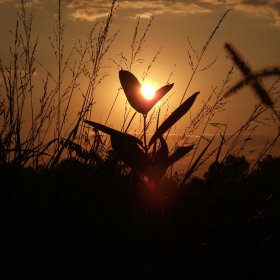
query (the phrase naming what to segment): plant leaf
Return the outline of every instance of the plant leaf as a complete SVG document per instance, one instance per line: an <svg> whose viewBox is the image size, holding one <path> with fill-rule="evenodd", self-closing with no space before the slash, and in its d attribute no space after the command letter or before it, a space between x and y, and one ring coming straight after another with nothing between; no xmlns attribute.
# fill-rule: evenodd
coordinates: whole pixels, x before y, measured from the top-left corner
<svg viewBox="0 0 280 280"><path fill-rule="evenodd" d="M134 139L130 137L131 135L126 134L119 132L111 134L111 142L113 150L116 152L119 157L124 163L130 167L142 172L147 173L149 169L149 163L146 155L143 151L138 145L138 142Z"/></svg>
<svg viewBox="0 0 280 280"><path fill-rule="evenodd" d="M161 136L173 125L184 115L185 115L192 106L197 96L200 92L196 92L177 108L161 125L156 131L154 135L152 137L149 142L149 148L153 143L153 142Z"/></svg>
<svg viewBox="0 0 280 280"><path fill-rule="evenodd" d="M159 89L154 93L154 97L152 99L148 100L146 100L146 103L145 108L147 113L151 110L156 103L164 97L166 93L167 93L171 90L174 85L173 83L164 86Z"/></svg>
<svg viewBox="0 0 280 280"><path fill-rule="evenodd" d="M169 157L169 161L168 165L171 165L182 158L183 157L189 152L193 149L194 145L190 145L192 146L186 146L178 147L174 153Z"/></svg>
<svg viewBox="0 0 280 280"><path fill-rule="evenodd" d="M158 101L172 88L174 84L165 85L165 86L157 90L153 98L149 100L146 99L142 93L141 90L142 87L138 80L131 72L123 70L122 70L120 71L119 72L119 76L120 82L128 101L132 108L136 110L138 112L143 114L147 114Z"/></svg>
<svg viewBox="0 0 280 280"><path fill-rule="evenodd" d="M145 99L143 95L141 93L141 89L142 87L137 78L131 73L128 71L122 70L120 71L119 72L119 76L120 82L128 101L132 108L136 110L138 112L143 114L146 113L144 107Z"/></svg>
<svg viewBox="0 0 280 280"><path fill-rule="evenodd" d="M116 130L95 122L84 120L84 122L107 134L111 135L111 141L112 147L122 161L130 167L142 172L147 173L149 168L149 163L147 158L145 154L138 145L143 146L143 144L141 140L131 135L124 133L120 132Z"/></svg>
<svg viewBox="0 0 280 280"><path fill-rule="evenodd" d="M139 139L129 134L123 133L114 129L113 129L101 124L86 120L84 120L84 122L93 127L103 132L112 136L113 135L118 134L120 133L125 135L134 141L142 147L143 147L143 142Z"/></svg>
<svg viewBox="0 0 280 280"><path fill-rule="evenodd" d="M107 134L112 135L115 133L116 133L120 132L116 130L108 127L104 125L94 122L86 120L84 120L84 122L93 127Z"/></svg>
<svg viewBox="0 0 280 280"><path fill-rule="evenodd" d="M166 142L161 135L159 138L161 143L161 147L160 148L156 153L153 163L152 162L150 173L148 177L152 179L152 180L156 182L161 179L164 175L169 165L168 150L168 148Z"/></svg>

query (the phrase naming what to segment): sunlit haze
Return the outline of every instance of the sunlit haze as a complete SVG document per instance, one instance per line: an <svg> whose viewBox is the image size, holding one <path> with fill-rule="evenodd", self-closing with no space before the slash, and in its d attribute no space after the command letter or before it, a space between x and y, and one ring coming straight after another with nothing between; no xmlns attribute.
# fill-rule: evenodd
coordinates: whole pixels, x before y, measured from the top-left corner
<svg viewBox="0 0 280 280"><path fill-rule="evenodd" d="M143 86L142 84L142 90L141 88L142 93L145 97L145 98L149 100L150 99L154 96L155 90L152 86L148 84L144 84Z"/></svg>

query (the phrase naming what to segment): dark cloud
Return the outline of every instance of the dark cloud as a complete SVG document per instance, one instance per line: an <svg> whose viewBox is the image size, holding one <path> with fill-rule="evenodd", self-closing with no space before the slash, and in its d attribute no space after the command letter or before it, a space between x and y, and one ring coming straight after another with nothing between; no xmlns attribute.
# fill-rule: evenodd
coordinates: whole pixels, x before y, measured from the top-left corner
<svg viewBox="0 0 280 280"><path fill-rule="evenodd" d="M265 0L242 0L241 3L242 4L246 5L261 6L269 5L270 4L268 3L273 1Z"/></svg>
<svg viewBox="0 0 280 280"><path fill-rule="evenodd" d="M271 4L271 7L276 11L278 16L280 17L280 0L279 2L275 2Z"/></svg>
<svg viewBox="0 0 280 280"><path fill-rule="evenodd" d="M234 9L238 10L242 10L252 14L270 16L272 20L273 18L275 23L271 23L271 25L278 26L280 26L280 0L226 0L226 3L231 5Z"/></svg>

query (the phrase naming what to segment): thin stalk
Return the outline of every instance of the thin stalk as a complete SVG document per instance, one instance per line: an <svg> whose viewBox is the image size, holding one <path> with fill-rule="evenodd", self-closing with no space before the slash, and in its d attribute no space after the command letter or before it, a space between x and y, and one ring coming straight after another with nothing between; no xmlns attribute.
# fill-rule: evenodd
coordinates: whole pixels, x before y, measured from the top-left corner
<svg viewBox="0 0 280 280"><path fill-rule="evenodd" d="M32 14L28 24L25 17L26 15L25 11L26 5L23 0L22 2L23 16L23 20L26 38L26 58L28 66L28 75L30 75L29 82L30 93L31 101L31 115L32 125L33 127L34 116L33 99L32 80L31 78L32 68L30 57L30 38L32 19Z"/></svg>
<svg viewBox="0 0 280 280"><path fill-rule="evenodd" d="M222 17L214 30L210 36L208 40L205 44L202 50L201 54L199 58L196 66L192 74L187 86L185 90L182 98L180 104L181 105L187 92L191 82L194 76L197 72L197 69L206 50L212 38L216 32L222 22L229 11L233 10L231 9L230 9L226 11Z"/></svg>
<svg viewBox="0 0 280 280"><path fill-rule="evenodd" d="M154 157L156 152L157 141L157 139L154 143L152 157ZM161 108L159 107L157 120L156 131L158 128L159 124L159 120Z"/></svg>
<svg viewBox="0 0 280 280"><path fill-rule="evenodd" d="M135 112L130 121L125 131L126 134L127 132L127 131L135 116L137 112Z"/></svg>
<svg viewBox="0 0 280 280"><path fill-rule="evenodd" d="M119 89L115 99L112 106L111 107L110 111L105 122L105 126L106 125L110 116L115 104L120 92L120 89Z"/></svg>
<svg viewBox="0 0 280 280"><path fill-rule="evenodd" d="M58 78L58 115L57 119L58 125L58 149L59 151L60 127L60 115L61 91L60 93L61 89L61 0L59 0L58 3L59 7L58 8L58 65L59 69Z"/></svg>
<svg viewBox="0 0 280 280"><path fill-rule="evenodd" d="M147 147L146 134L146 119L147 115L145 114L143 114L144 122L144 143L145 153L147 156L147 151L148 151Z"/></svg>

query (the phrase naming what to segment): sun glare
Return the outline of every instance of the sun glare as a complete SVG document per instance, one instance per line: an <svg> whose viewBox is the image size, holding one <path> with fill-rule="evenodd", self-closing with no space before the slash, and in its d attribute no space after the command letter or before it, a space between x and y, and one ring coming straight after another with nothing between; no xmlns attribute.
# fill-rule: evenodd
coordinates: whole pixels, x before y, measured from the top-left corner
<svg viewBox="0 0 280 280"><path fill-rule="evenodd" d="M143 94L145 98L149 100L150 99L154 96L155 90L151 85L145 84L142 87L142 94Z"/></svg>

